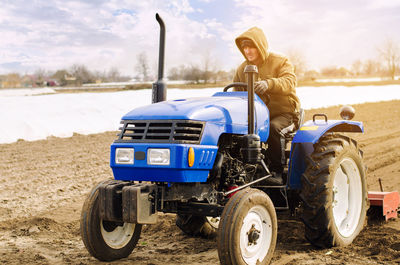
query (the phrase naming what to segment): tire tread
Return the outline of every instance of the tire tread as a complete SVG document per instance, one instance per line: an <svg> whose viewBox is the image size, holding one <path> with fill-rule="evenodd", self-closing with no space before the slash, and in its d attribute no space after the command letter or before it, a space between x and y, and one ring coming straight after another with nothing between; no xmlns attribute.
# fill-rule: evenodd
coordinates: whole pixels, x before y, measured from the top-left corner
<svg viewBox="0 0 400 265"><path fill-rule="evenodd" d="M333 174L333 165L340 156L346 153L350 153L359 157L360 164L359 169L362 176L363 194L363 200L362 217L365 219L367 204L364 166L362 162L362 151L360 150L356 141L346 136L337 133L321 137L318 143L314 144L314 152L309 158L306 169L301 178L302 188L300 195L304 205L301 219L305 225L305 237L314 245L321 248L336 246L343 246L349 244L342 239L334 227L335 225L329 214L331 207L330 199L332 188L331 174ZM357 229L354 238L359 232L362 229ZM364 223L365 220L359 220Z"/></svg>

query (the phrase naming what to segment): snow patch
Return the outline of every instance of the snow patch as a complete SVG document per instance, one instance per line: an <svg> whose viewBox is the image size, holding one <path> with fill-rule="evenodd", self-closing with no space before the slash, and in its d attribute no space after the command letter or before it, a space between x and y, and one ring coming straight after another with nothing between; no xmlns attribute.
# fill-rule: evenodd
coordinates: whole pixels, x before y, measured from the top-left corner
<svg viewBox="0 0 400 265"><path fill-rule="evenodd" d="M88 134L117 130L122 116L134 108L146 105L151 103L151 89L131 91L92 93L55 94L51 88L31 89L0 90L0 143L11 143L21 139L32 141L33 140L45 139L50 136L63 137L71 137L73 133ZM307 109L331 106L400 99L400 85L388 85L386 86L362 86L348 87L340 86L318 87L300 87L296 89L303 108ZM222 91L222 88L189 89L179 89L169 88L168 93L168 100L195 97L211 96L217 92ZM44 93L48 95L39 95Z"/></svg>

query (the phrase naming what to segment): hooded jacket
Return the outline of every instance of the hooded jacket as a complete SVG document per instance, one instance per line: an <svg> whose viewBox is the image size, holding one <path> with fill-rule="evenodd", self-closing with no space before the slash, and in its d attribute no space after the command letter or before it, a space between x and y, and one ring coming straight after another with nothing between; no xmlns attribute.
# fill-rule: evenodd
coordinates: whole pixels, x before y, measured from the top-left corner
<svg viewBox="0 0 400 265"><path fill-rule="evenodd" d="M268 89L267 94L259 95L262 100L267 103L268 94L271 100L267 105L269 109L271 119L283 113L298 113L300 108L300 103L299 99L296 95L296 78L293 66L285 56L273 53L268 51L268 42L262 30L257 27L252 27L235 39L236 44L246 60L237 68L233 82L247 82L244 72L245 66L251 64L246 58L245 54L241 46L241 41L244 39L250 39L258 50L259 54L262 59L262 63L256 67L258 67L258 73L256 77L256 81L266 80L268 84ZM236 90L243 90L245 89L236 88Z"/></svg>

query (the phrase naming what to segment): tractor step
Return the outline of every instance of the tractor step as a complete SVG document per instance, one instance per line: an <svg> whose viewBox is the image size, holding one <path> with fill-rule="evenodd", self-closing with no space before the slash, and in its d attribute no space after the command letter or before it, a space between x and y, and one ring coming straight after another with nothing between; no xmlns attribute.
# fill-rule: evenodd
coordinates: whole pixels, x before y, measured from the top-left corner
<svg viewBox="0 0 400 265"><path fill-rule="evenodd" d="M399 192L395 191L396 192L377 192L373 191L375 192L368 192L368 199L370 203L371 206L382 207L382 213L385 218L385 220L387 220L391 218L397 218L400 205L400 196Z"/></svg>

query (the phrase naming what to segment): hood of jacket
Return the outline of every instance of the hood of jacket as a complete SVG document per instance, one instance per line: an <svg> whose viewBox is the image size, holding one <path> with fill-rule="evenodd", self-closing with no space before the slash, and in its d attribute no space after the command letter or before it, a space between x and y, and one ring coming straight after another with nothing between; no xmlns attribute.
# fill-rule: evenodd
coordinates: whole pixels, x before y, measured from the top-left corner
<svg viewBox="0 0 400 265"><path fill-rule="evenodd" d="M244 39L250 39L254 43L260 54L263 60L264 63L266 59L267 59L269 55L268 50L268 43L264 33L263 32L260 28L256 27L253 27L243 33L235 39L235 42L237 46L243 55L246 60L248 60L247 59L241 46L241 41Z"/></svg>

